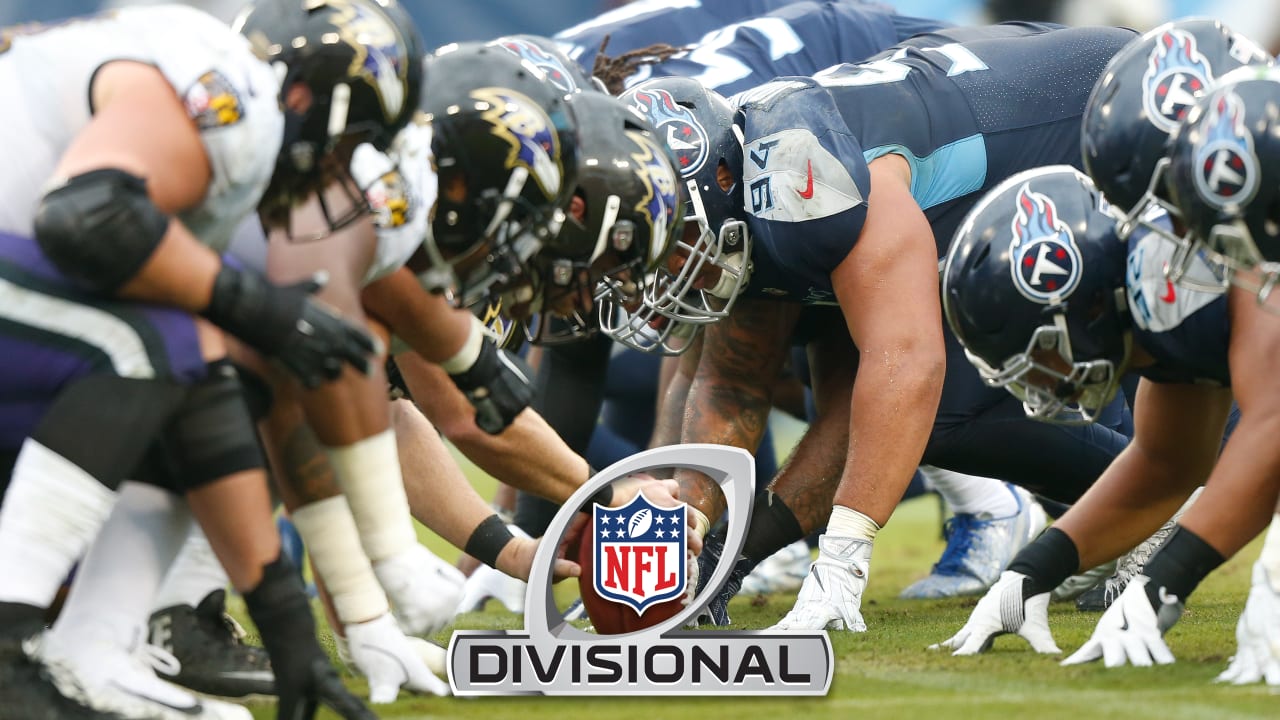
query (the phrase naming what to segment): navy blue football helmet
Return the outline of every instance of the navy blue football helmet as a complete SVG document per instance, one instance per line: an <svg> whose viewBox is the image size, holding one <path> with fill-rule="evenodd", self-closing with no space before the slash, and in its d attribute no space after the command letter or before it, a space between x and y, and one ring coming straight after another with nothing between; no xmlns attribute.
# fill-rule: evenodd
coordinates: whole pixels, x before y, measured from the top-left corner
<svg viewBox="0 0 1280 720"><path fill-rule="evenodd" d="M444 287L456 278L457 301L469 306L533 279L529 261L558 231L575 182L578 146L576 122L562 92L534 65L507 51L476 42L442 47L426 60L422 111L432 128L432 150L438 177L437 201L425 247L434 266L428 284Z"/></svg>
<svg viewBox="0 0 1280 720"><path fill-rule="evenodd" d="M1280 273L1280 78L1280 69L1270 66L1254 66L1229 72L1191 109L1172 142L1167 182L1169 194L1195 239L1204 244L1210 258L1226 266L1233 282L1256 293L1261 303L1270 295ZM1261 279L1249 271L1261 266Z"/></svg>
<svg viewBox="0 0 1280 720"><path fill-rule="evenodd" d="M1068 166L1051 166L1018 173L991 190L972 210L958 231L945 259L942 281L944 313L949 324L987 385L1005 388L1022 401L1028 418L1060 423L1092 423L1113 398L1129 360L1132 334L1125 291L1126 243L1117 236L1117 222L1121 219L1085 175Z"/></svg>
<svg viewBox="0 0 1280 720"><path fill-rule="evenodd" d="M601 84L585 72L582 67L568 57L552 39L535 35L520 34L501 37L488 43L488 45L503 48L543 71L549 81L567 95L585 91L603 90Z"/></svg>
<svg viewBox="0 0 1280 720"><path fill-rule="evenodd" d="M1082 145L1084 168L1105 197L1127 215L1119 231L1124 238L1139 226L1173 240L1182 249L1169 270L1172 279L1181 280L1194 255L1192 243L1170 233L1162 224L1146 222L1157 205L1176 219L1179 211L1168 200L1163 177L1168 164L1166 158L1169 138L1189 111L1217 77L1247 64L1270 62L1272 58L1252 42L1215 20L1195 18L1164 24L1135 39L1112 58L1090 95L1082 121Z"/></svg>
<svg viewBox="0 0 1280 720"><path fill-rule="evenodd" d="M722 96L689 78L672 77L649 80L628 90L620 98L648 120L674 156L688 194L684 220L699 230L693 243L678 237L675 252L686 260L675 270L660 269L657 277L647 290L642 308L627 322L634 327L653 325L706 324L726 316L749 277L750 242L741 189L743 146L741 129L735 122L735 111ZM714 287L703 290L695 287L708 265L717 267L721 273ZM642 342L640 350L671 350L663 343ZM718 178L722 166L732 181L728 189L722 186ZM680 329L667 327L679 335Z"/></svg>

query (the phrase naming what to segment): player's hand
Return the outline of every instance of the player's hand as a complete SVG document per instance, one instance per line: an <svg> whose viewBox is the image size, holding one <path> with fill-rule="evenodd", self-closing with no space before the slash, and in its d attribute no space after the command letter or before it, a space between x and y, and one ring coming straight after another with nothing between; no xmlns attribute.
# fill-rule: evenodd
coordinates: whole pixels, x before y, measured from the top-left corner
<svg viewBox="0 0 1280 720"><path fill-rule="evenodd" d="M673 508L680 504L678 482L672 479L658 479L644 473L636 473L613 482L610 507L622 507L634 499L637 494L643 491L646 498L657 507ZM700 520L705 523L706 518L692 506L687 507L687 548L695 557L702 552L704 534Z"/></svg>
<svg viewBox="0 0 1280 720"><path fill-rule="evenodd" d="M457 568L441 559L424 546L415 543L405 550L373 564L374 572L391 601L395 617L406 632L415 635L429 635L440 630L450 623L457 612L466 579Z"/></svg>
<svg viewBox="0 0 1280 720"><path fill-rule="evenodd" d="M344 626L347 648L354 666L368 679L371 704L391 703L395 700L401 687L411 691L441 696L450 694L449 685L432 673L422 654L422 649L401 631L392 615L385 614L369 622Z"/></svg>
<svg viewBox="0 0 1280 720"><path fill-rule="evenodd" d="M379 344L367 330L345 320L311 296L327 282L327 276L322 273L302 282L286 286L276 286L254 272L223 266L216 278L210 304L203 314L220 327L266 355L279 361L307 387L315 387L340 375L347 363L366 375L370 372L373 356L381 352Z"/></svg>
<svg viewBox="0 0 1280 720"><path fill-rule="evenodd" d="M345 720L377 720L377 716L346 688L326 657L312 657L309 662L295 663L291 671L281 672L276 670L276 685L278 697L277 720L313 720L320 705L327 707Z"/></svg>
<svg viewBox="0 0 1280 720"><path fill-rule="evenodd" d="M1103 659L1106 667L1111 668L1131 664L1135 666L1149 666L1153 664L1171 664L1176 660L1162 638L1165 631L1175 623L1182 610L1182 604L1177 597L1168 595L1160 588L1160 609L1153 608L1146 591L1150 579L1144 575L1137 575L1101 617L1090 640L1061 664L1072 665Z"/></svg>
<svg viewBox="0 0 1280 720"><path fill-rule="evenodd" d="M528 365L518 356L496 347L493 342L485 339L475 362L465 371L449 376L476 409L475 423L480 429L490 434L500 434L531 403L534 391L530 383L532 372Z"/></svg>
<svg viewBox="0 0 1280 720"><path fill-rule="evenodd" d="M514 577L527 582L532 569L533 559L542 540L529 538L521 533L511 541L499 556L498 569ZM570 559L571 548L576 547L576 543L571 545L569 541L570 532L566 532L558 549L552 572L553 582L559 582L567 578L578 577L581 573L581 568L575 560ZM581 535L580 527L574 537ZM576 514L585 519L585 514Z"/></svg>
<svg viewBox="0 0 1280 720"><path fill-rule="evenodd" d="M990 647L995 637L1005 634L1015 634L1027 640L1036 652L1052 654L1061 653L1054 641L1049 628L1047 610L1050 598L1049 591L1024 599L1024 584L1028 577L1018 572L1004 571L997 582L978 603L965 625L954 636L930 647L930 649L951 649L956 656L981 654Z"/></svg>
<svg viewBox="0 0 1280 720"><path fill-rule="evenodd" d="M1273 686L1280 686L1280 595L1264 567L1259 563L1254 564L1252 574L1252 585L1246 605L1239 619L1236 632L1238 648L1227 669L1214 680L1238 685L1260 682Z"/></svg>

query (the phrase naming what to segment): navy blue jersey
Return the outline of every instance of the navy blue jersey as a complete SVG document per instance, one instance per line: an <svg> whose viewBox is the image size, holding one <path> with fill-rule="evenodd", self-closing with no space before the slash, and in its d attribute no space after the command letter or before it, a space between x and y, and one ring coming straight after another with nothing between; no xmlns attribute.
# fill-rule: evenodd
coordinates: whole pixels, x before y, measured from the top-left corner
<svg viewBox="0 0 1280 720"><path fill-rule="evenodd" d="M812 78L783 78L738 95L745 139L742 192L752 234L754 271L748 293L819 303L833 301L830 274L853 247L862 229L870 187L867 163L890 152L904 156L911 168L911 193L931 223L940 258L970 207L989 189L1019 171L1056 163L1080 167L1081 116L1089 93L1109 59L1137 34L1116 28L1066 28L1020 24L938 31L912 40L862 64L837 66Z"/></svg>
<svg viewBox="0 0 1280 720"><path fill-rule="evenodd" d="M604 38L609 37L607 53L613 55L659 43L666 43L677 46L692 44L707 33L730 23L776 10L796 0L637 0L557 33L554 37L568 55L589 70Z"/></svg>
<svg viewBox="0 0 1280 720"><path fill-rule="evenodd" d="M1226 292L1191 289L1190 284L1207 288L1220 284L1220 274L1200 256L1186 274L1191 283L1175 284L1168 280L1166 270L1175 250L1174 244L1156 234L1136 232L1130 237L1126 282L1130 309L1134 324L1134 342L1155 358L1155 365L1135 371L1154 382L1178 383L1205 382L1226 386L1230 384L1228 356L1230 333Z"/></svg>
<svg viewBox="0 0 1280 720"><path fill-rule="evenodd" d="M818 2L806 0L714 30L699 39L691 51L657 64L642 66L624 82L629 87L651 77L681 76L693 78L727 96L782 76L810 75L836 64L861 61L919 33L931 32L947 26L942 22L896 15L892 10L880 6L843 2Z"/></svg>

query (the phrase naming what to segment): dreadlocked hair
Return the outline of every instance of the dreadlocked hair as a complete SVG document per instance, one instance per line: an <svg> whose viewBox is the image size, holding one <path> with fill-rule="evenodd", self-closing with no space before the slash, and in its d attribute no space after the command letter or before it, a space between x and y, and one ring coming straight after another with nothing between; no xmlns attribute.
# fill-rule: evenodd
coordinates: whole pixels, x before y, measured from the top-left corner
<svg viewBox="0 0 1280 720"><path fill-rule="evenodd" d="M657 43L646 47L625 52L615 58L603 54L611 36L605 35L594 61L592 75L603 83L608 93L616 96L625 91L625 81L644 66L658 64L676 55L687 51L691 47Z"/></svg>

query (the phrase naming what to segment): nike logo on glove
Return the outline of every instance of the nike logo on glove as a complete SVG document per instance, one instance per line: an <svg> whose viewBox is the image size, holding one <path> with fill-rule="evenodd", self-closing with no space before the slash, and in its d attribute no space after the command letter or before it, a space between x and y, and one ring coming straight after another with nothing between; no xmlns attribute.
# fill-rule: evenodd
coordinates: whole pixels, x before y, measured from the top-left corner
<svg viewBox="0 0 1280 720"><path fill-rule="evenodd" d="M796 190L800 197L807 200L812 198L814 189L813 182L814 179L812 170L811 159L807 163L807 183L804 191Z"/></svg>

